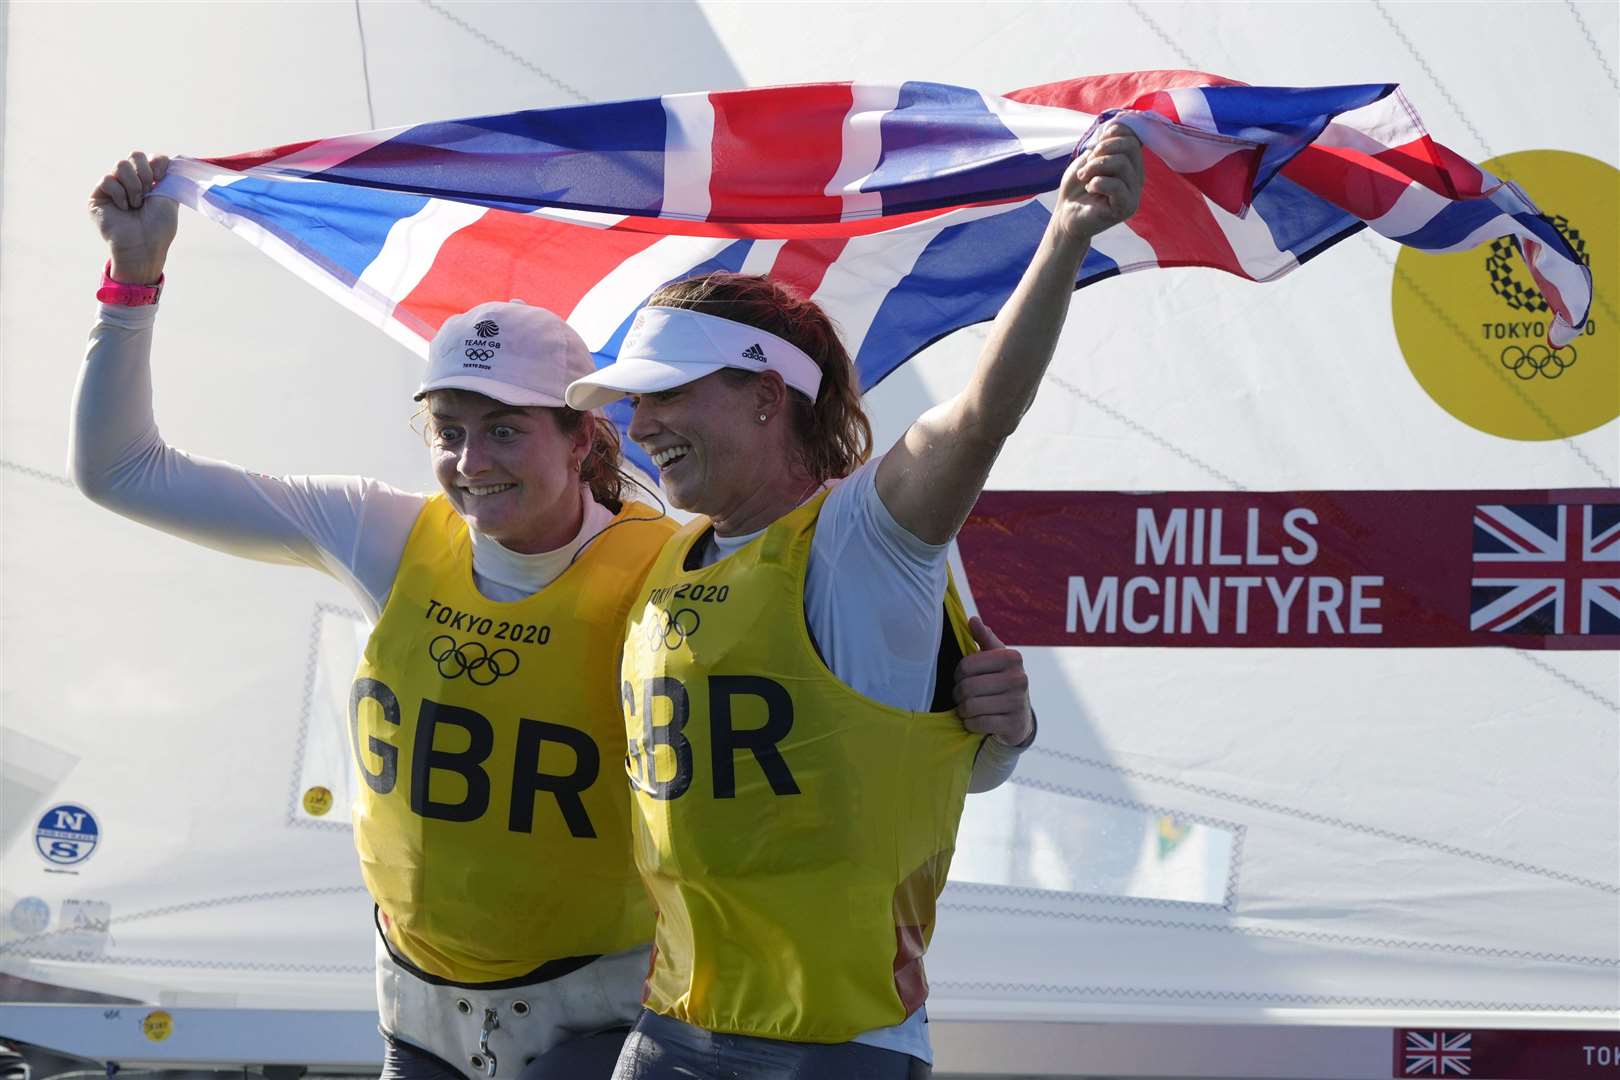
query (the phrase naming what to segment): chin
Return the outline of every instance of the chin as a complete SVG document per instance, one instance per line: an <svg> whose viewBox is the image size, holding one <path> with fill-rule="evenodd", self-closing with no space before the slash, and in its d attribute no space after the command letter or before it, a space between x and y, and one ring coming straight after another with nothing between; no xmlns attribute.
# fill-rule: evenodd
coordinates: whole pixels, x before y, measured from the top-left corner
<svg viewBox="0 0 1620 1080"><path fill-rule="evenodd" d="M665 487L665 494L671 504L676 508L689 513L708 514L707 503L701 491L694 491L689 485L673 484Z"/></svg>

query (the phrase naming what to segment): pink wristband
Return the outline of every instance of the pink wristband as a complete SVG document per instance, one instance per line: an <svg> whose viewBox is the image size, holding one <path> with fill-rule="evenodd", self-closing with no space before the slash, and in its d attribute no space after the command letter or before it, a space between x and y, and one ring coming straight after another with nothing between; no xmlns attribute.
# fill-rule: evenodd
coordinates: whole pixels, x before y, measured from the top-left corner
<svg viewBox="0 0 1620 1080"><path fill-rule="evenodd" d="M157 304L167 275L161 275L157 283L150 285L129 284L116 281L110 276L111 265L110 260L105 265L96 297L102 303L125 306L143 306Z"/></svg>

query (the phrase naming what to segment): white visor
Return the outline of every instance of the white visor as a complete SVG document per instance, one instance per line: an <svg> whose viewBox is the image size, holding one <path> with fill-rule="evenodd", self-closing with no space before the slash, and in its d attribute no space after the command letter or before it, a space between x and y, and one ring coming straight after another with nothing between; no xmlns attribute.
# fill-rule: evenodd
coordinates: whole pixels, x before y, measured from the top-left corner
<svg viewBox="0 0 1620 1080"><path fill-rule="evenodd" d="M672 389L724 368L778 372L785 384L815 401L821 380L821 370L807 354L783 338L746 324L684 308L649 306L639 311L614 362L570 384L566 393L567 405L581 411L598 408L629 394L640 394Z"/></svg>

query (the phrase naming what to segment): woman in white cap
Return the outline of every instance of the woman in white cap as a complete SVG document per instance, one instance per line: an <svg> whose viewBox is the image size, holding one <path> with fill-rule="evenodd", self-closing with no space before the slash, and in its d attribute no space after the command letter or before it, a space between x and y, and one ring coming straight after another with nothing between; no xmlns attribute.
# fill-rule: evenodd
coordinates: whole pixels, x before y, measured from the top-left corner
<svg viewBox="0 0 1620 1080"><path fill-rule="evenodd" d="M174 201L147 197L168 163L137 154L120 163L91 193L91 211L111 253L74 406L71 467L78 486L97 503L146 524L247 559L309 566L343 581L375 625L351 690L350 729L362 783L354 811L356 845L377 912L379 1005L386 1042L385 1078L607 1076L639 1007L653 916L631 857L628 787L620 772L625 749L616 670L624 619L645 571L675 526L658 509L627 500L615 428L594 413L567 408L563 390L595 366L582 340L555 314L517 303L487 303L447 320L435 336L420 391L438 493L417 495L362 477L269 477L167 447L153 419L150 355L157 296L178 220ZM1001 662L1021 677L1017 654L1002 652Z"/></svg>
<svg viewBox="0 0 1620 1080"><path fill-rule="evenodd" d="M1031 402L1053 353L1090 237L1134 213L1143 180L1139 142L1115 127L1066 171L1040 248L996 322L966 389L920 417L885 456L872 460L850 359L821 308L766 279L722 273L663 287L637 316L615 362L569 387L571 406L594 409L627 394L635 406L629 433L650 456L673 505L702 515L670 539L645 581L627 629L622 686L637 822L636 856L659 914L645 1012L625 1044L615 1080L715 1077L918 1077L930 1070L922 963L975 755L1007 760L1034 735L1029 717L964 721L990 733L982 745L958 724L936 678L953 645L965 644L947 587L946 548L974 505L997 454Z"/></svg>

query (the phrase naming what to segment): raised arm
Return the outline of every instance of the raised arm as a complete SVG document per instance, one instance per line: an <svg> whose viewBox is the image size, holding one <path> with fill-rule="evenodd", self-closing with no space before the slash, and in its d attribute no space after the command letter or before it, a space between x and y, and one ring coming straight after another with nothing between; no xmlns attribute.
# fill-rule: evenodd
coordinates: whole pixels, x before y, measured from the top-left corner
<svg viewBox="0 0 1620 1080"><path fill-rule="evenodd" d="M69 469L76 484L88 498L117 514L199 544L253 560L311 566L328 572L351 586L364 608L374 614L389 586L406 536L422 498L353 476L272 477L186 453L165 443L154 419L150 358L156 307L105 305L91 336L75 392L70 428ZM109 248L112 279L127 284L157 283L177 228L177 206L171 199L146 197L164 171L167 159L134 154L111 171L92 192L89 210Z"/></svg>
<svg viewBox="0 0 1620 1080"><path fill-rule="evenodd" d="M1054 351L1081 264L1093 236L1135 213L1144 176L1140 143L1127 128L1113 124L1087 153L1070 164L1060 184L1049 226L1019 284L998 315L968 384L959 394L924 413L885 456L876 475L877 491L896 520L920 540L938 545L953 538L978 498L996 456L1031 404Z"/></svg>

